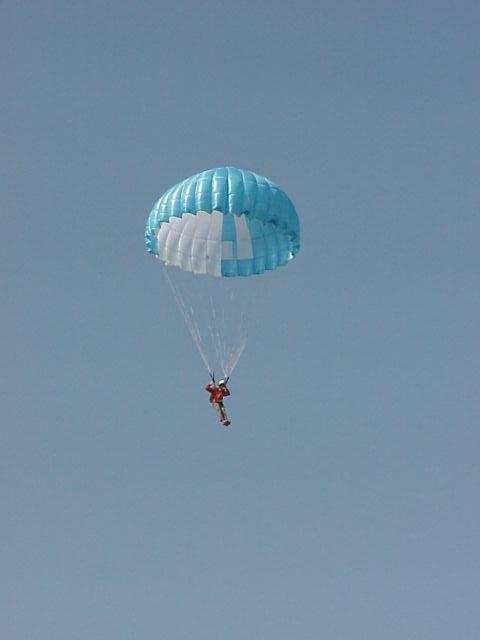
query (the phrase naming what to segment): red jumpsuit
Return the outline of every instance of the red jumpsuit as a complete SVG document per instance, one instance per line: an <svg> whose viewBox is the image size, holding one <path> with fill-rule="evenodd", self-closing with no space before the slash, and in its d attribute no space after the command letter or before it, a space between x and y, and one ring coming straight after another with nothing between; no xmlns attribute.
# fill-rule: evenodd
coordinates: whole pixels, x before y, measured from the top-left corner
<svg viewBox="0 0 480 640"><path fill-rule="evenodd" d="M226 385L218 386L211 383L206 385L205 390L210 393L210 402L214 409L218 412L220 422L225 426L229 426L230 424L223 402L223 398L230 395L230 392Z"/></svg>

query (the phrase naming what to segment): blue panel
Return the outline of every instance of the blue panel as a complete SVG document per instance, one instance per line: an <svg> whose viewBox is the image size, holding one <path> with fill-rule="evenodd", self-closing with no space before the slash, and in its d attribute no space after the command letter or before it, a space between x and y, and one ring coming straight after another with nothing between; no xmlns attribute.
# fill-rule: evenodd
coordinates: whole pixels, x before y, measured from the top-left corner
<svg viewBox="0 0 480 640"><path fill-rule="evenodd" d="M228 197L228 202L227 206L229 212L240 214L244 212L244 183L241 170L236 169L230 169L228 172L228 183L227 187Z"/></svg>
<svg viewBox="0 0 480 640"><path fill-rule="evenodd" d="M237 260L221 260L221 273L222 277L233 277L238 275L237 266Z"/></svg>
<svg viewBox="0 0 480 640"><path fill-rule="evenodd" d="M193 177L184 181L184 188L182 194L182 209L185 211L195 211L195 204L196 182Z"/></svg>
<svg viewBox="0 0 480 640"><path fill-rule="evenodd" d="M220 211L224 213L228 212L228 168L219 168L214 170L211 186L211 210Z"/></svg>
<svg viewBox="0 0 480 640"><path fill-rule="evenodd" d="M251 259L244 259L242 260L238 260L237 263L238 275L241 276L248 276L253 275L253 260Z"/></svg>
<svg viewBox="0 0 480 640"><path fill-rule="evenodd" d="M227 214L223 215L222 237L222 241L229 241L233 242L235 248L234 255L236 258L236 228L234 218L232 214Z"/></svg>

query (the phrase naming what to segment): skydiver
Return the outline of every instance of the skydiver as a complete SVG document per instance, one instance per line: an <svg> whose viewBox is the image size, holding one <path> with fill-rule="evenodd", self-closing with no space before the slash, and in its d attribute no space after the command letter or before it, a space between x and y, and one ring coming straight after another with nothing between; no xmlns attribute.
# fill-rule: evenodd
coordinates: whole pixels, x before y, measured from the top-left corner
<svg viewBox="0 0 480 640"><path fill-rule="evenodd" d="M228 378L225 380L219 380L218 385L217 385L212 374L212 382L205 386L205 390L210 393L210 397L209 401L218 414L219 420L223 426L228 427L231 423L228 417L223 401L223 398L230 395L230 391L227 386Z"/></svg>

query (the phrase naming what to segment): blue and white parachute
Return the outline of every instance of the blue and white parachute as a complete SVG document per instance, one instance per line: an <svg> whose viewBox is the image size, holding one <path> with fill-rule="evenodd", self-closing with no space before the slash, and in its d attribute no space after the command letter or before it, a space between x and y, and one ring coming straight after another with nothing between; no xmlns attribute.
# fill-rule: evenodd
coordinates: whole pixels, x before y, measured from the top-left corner
<svg viewBox="0 0 480 640"><path fill-rule="evenodd" d="M166 191L155 203L148 219L145 235L147 251L162 261L166 267L164 272L186 324L207 369L211 372L220 369L225 377L231 374L246 344L246 300L251 297L251 284L244 295L237 277L259 275L287 264L300 250L300 229L298 216L294 206L283 190L266 178L250 171L229 167L221 167L204 171L184 180ZM188 273L183 280L170 266L175 266ZM217 278L197 278L198 273Z"/></svg>
<svg viewBox="0 0 480 640"><path fill-rule="evenodd" d="M268 179L252 172L231 167L224 167L201 172L181 182L167 191L155 204L149 216L146 232L147 250L170 265L175 265L193 273L217 276L247 276L260 274L286 264L298 252L300 245L298 216L292 202L282 190Z"/></svg>

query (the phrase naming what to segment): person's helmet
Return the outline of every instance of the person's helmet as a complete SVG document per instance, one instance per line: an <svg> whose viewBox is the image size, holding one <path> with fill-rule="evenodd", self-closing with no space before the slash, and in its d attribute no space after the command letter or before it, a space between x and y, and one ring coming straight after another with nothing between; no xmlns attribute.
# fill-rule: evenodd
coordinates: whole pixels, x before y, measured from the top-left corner
<svg viewBox="0 0 480 640"><path fill-rule="evenodd" d="M222 380L219 380L218 385L221 386L225 386L226 382L224 379L220 379Z"/></svg>

